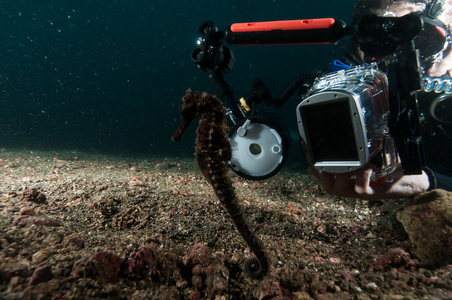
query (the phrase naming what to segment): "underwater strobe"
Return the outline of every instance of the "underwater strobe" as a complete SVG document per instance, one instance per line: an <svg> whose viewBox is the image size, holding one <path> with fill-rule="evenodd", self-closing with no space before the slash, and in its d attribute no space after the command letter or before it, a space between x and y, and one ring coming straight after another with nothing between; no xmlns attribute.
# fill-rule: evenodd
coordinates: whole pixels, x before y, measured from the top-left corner
<svg viewBox="0 0 452 300"><path fill-rule="evenodd" d="M266 112L258 115L255 117L244 120L231 130L230 139L230 143L232 150L231 166L234 172L247 179L260 180L268 178L279 172L285 162L288 155L290 140L290 136L286 127L280 117L275 114Z"/></svg>
<svg viewBox="0 0 452 300"><path fill-rule="evenodd" d="M232 150L232 157L230 163L232 170L240 176L252 180L260 180L268 178L279 172L286 160L289 151L290 137L288 130L284 124L282 119L275 114L266 112L260 113L255 110L259 103L265 103L268 107L273 101L271 95L266 86L258 79L253 82L253 89L246 97L241 99L241 108L234 96L232 89L224 79L224 75L230 71L234 64L234 56L232 51L223 44L224 32L220 32L216 26L210 21L205 21L199 28L199 37L191 56L196 65L208 74L208 79L216 90L216 94L228 108L228 114L231 120L235 124L230 133L230 142ZM234 36L231 32L229 36Z"/></svg>

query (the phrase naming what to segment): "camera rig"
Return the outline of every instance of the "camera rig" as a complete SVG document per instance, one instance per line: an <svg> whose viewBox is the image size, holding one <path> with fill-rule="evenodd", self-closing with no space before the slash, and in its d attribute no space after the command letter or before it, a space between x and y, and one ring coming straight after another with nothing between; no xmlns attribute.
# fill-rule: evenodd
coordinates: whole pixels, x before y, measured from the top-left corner
<svg viewBox="0 0 452 300"><path fill-rule="evenodd" d="M366 15L354 26L348 26L342 21L331 18L233 24L223 31L219 31L212 21L205 21L199 28L199 37L191 56L192 61L202 70L208 74L208 79L215 89L218 98L225 104L229 116L233 124L230 134L230 141L233 153L230 165L237 174L248 179L263 179L273 176L281 169L288 155L290 136L282 119L278 116L265 110L272 105L277 108L284 104L302 85L306 92L323 72L313 71L302 73L278 98L273 99L270 92L260 79L253 81L253 88L247 96L237 101L231 87L225 80L224 75L231 71L235 62L234 53L224 43L240 45L328 44L337 42L344 37L354 37L366 54L377 59L385 58L387 72L389 108L387 120L390 135L393 139L405 174L420 174L424 166L421 134L416 92L421 90L421 69L418 50L413 41L423 28L423 19L415 13L401 17L381 17L374 15ZM264 113L256 110L259 103L265 103ZM357 168L362 166L371 157L359 161ZM366 114L365 107L358 107L357 112ZM361 127L362 134L368 134L368 129ZM349 167L337 172L345 172L354 169ZM364 140L364 149L369 142ZM310 143L309 138L301 142ZM319 167L328 172L329 168ZM362 148L356 144L351 146ZM312 159L310 163L316 166Z"/></svg>

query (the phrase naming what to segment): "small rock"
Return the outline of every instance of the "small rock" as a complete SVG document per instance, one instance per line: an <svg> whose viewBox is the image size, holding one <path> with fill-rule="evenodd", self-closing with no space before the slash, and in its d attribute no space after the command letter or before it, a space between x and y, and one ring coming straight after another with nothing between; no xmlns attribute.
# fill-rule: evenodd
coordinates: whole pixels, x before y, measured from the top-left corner
<svg viewBox="0 0 452 300"><path fill-rule="evenodd" d="M0 239L0 250L2 249L6 249L9 245L8 241L5 239Z"/></svg>
<svg viewBox="0 0 452 300"><path fill-rule="evenodd" d="M16 276L11 278L8 289L8 292L13 292L19 285L23 283L24 279L18 276Z"/></svg>
<svg viewBox="0 0 452 300"><path fill-rule="evenodd" d="M219 264L211 264L206 271L207 276L206 281L207 289L207 293L212 300L217 296L224 294L228 291L229 275L229 271L225 265Z"/></svg>
<svg viewBox="0 0 452 300"><path fill-rule="evenodd" d="M167 170L172 167L174 166L168 162L164 161L164 162L159 163L154 167L158 170Z"/></svg>
<svg viewBox="0 0 452 300"><path fill-rule="evenodd" d="M339 264L341 263L341 259L339 258L330 258L329 261L330 263L335 264Z"/></svg>
<svg viewBox="0 0 452 300"><path fill-rule="evenodd" d="M45 204L47 199L45 195L37 190L33 188L28 188L22 193L22 197L21 199L28 202L32 202L40 204Z"/></svg>
<svg viewBox="0 0 452 300"><path fill-rule="evenodd" d="M35 208L33 208L24 207L20 210L19 215L28 215L32 216L37 214L36 213L34 209Z"/></svg>
<svg viewBox="0 0 452 300"><path fill-rule="evenodd" d="M276 279L274 278L270 278L272 279L264 279L260 284L259 288L255 291L254 296L259 299L288 299L288 298L290 294L285 288L281 286L280 282Z"/></svg>
<svg viewBox="0 0 452 300"><path fill-rule="evenodd" d="M44 266L36 269L33 273L30 280L30 284L34 285L51 280L53 277L53 275L49 266Z"/></svg>
<svg viewBox="0 0 452 300"><path fill-rule="evenodd" d="M146 273L146 271L154 269L157 263L157 258L156 260L155 252L151 249L142 246L138 251L132 252L127 260L126 267L126 273L128 277L136 279L143 277Z"/></svg>
<svg viewBox="0 0 452 300"><path fill-rule="evenodd" d="M40 216L38 217L34 217L33 219L33 223L38 226L47 226L54 227L62 225L58 222L58 221L48 217L44 216Z"/></svg>
<svg viewBox="0 0 452 300"><path fill-rule="evenodd" d="M142 178L138 176L133 176L129 178L128 183L131 186L135 186L144 187L145 185L145 184Z"/></svg>
<svg viewBox="0 0 452 300"><path fill-rule="evenodd" d="M33 223L32 220L31 216L27 215L20 215L22 216L18 216L14 217L13 224L15 225L22 226L22 227L31 225Z"/></svg>
<svg viewBox="0 0 452 300"><path fill-rule="evenodd" d="M415 262L411 258L409 253L404 250L400 248L391 249L378 259L373 268L378 271L388 270L395 267L398 268L402 267L411 270L415 268Z"/></svg>
<svg viewBox="0 0 452 300"><path fill-rule="evenodd" d="M193 268L197 265L201 265L204 266L208 265L210 259L212 255L210 249L205 245L201 243L196 243L193 247L188 254L186 254L183 258L183 264L188 267Z"/></svg>
<svg viewBox="0 0 452 300"><path fill-rule="evenodd" d="M95 254L93 258L94 269L99 279L104 283L112 283L116 281L118 274L120 270L120 267L123 261L120 257L114 254L104 251L102 251Z"/></svg>
<svg viewBox="0 0 452 300"><path fill-rule="evenodd" d="M105 251L101 251L89 258L84 258L79 260L75 262L72 270L71 275L74 278L95 278L106 284L115 282L119 273L122 262L123 264L123 259L116 255Z"/></svg>
<svg viewBox="0 0 452 300"><path fill-rule="evenodd" d="M405 230L408 234L410 240L416 247L411 251L424 263L435 265L444 265L452 263L452 238L452 227L449 225L452 224L452 193L439 189L424 193L418 196L408 205L401 211L397 213L397 218L403 225Z"/></svg>
<svg viewBox="0 0 452 300"><path fill-rule="evenodd" d="M184 288L188 287L188 282L184 279L179 279L176 283L176 287L179 289L186 289Z"/></svg>
<svg viewBox="0 0 452 300"><path fill-rule="evenodd" d="M37 226L45 226L54 227L62 225L58 222L58 221L45 216L38 216L22 215L21 215L14 217L13 224L24 227L29 226L33 224Z"/></svg>
<svg viewBox="0 0 452 300"><path fill-rule="evenodd" d="M21 261L6 261L0 264L0 279L10 279L15 276L25 277L29 276L30 272L29 268L29 264L28 262L24 260L19 260Z"/></svg>
<svg viewBox="0 0 452 300"><path fill-rule="evenodd" d="M95 271L94 269L94 265L91 259L89 258L83 258L76 261L72 269L71 276L74 278L93 278L94 276Z"/></svg>
<svg viewBox="0 0 452 300"><path fill-rule="evenodd" d="M366 289L370 291L374 291L378 289L378 287L376 283L372 282L371 282L366 285Z"/></svg>
<svg viewBox="0 0 452 300"><path fill-rule="evenodd" d="M84 240L76 234L73 234L63 239L62 243L63 248L73 250L78 250L83 248L84 246Z"/></svg>
<svg viewBox="0 0 452 300"><path fill-rule="evenodd" d="M38 264L44 261L49 255L48 251L46 250L41 250L33 254L32 259L32 263L34 264Z"/></svg>

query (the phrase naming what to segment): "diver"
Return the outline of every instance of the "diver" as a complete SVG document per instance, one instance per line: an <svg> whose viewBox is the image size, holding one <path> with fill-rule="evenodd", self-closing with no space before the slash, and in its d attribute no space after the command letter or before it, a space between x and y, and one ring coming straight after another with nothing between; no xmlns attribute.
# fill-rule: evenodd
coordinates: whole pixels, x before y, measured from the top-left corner
<svg viewBox="0 0 452 300"><path fill-rule="evenodd" d="M418 95L418 103L421 115L422 137L424 141L424 148L426 167L420 175L405 175L400 167L390 175L390 179L378 185L371 185L372 166L370 162L360 169L349 173L327 173L310 166L310 172L321 182L327 193L343 197L350 197L368 200L413 197L425 191L440 188L452 191L452 96L451 92L452 60L452 40L451 36L452 16L452 0L406 0L402 1L392 0L358 0L355 5L352 21L352 25L368 14L399 17L416 12L423 16L424 21L434 26L424 26L424 32L417 37L421 58L421 65L424 71L423 75L423 89ZM372 57L366 57L357 41L353 39L351 49L340 61L347 65L359 65L363 63L372 61Z"/></svg>

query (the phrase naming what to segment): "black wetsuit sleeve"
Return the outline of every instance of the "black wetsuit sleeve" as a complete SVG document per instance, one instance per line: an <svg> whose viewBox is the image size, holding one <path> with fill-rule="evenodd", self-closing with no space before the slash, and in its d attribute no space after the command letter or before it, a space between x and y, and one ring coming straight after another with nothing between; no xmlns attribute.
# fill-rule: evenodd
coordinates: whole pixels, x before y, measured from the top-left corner
<svg viewBox="0 0 452 300"><path fill-rule="evenodd" d="M434 172L436 178L437 184L437 188L440 188L448 191L452 191L452 177L444 175L437 173Z"/></svg>
<svg viewBox="0 0 452 300"><path fill-rule="evenodd" d="M434 171L427 167L423 169L425 170L424 171L427 175L429 179L429 189L427 190L432 190L438 188L443 189L448 191L452 191L452 177L445 175L439 173Z"/></svg>

